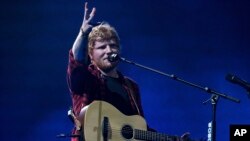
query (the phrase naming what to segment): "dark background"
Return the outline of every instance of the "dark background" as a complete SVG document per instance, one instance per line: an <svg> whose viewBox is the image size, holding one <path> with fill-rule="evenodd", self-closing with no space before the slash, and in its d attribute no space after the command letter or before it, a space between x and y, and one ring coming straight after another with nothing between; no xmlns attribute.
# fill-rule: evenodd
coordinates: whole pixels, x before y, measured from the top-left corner
<svg viewBox="0 0 250 141"><path fill-rule="evenodd" d="M116 27L121 39L123 57L136 62L162 71L169 74L174 74L183 79L240 99L241 103L236 103L220 97L217 106L217 141L229 141L229 124L250 124L250 101L244 88L233 84L225 80L225 74L232 73L250 82L249 62L250 28L250 16L249 12L250 2L246 0L188 0L138 0L134 1L120 0L99 1L89 0L89 8L95 6L97 10L94 21L106 21ZM1 66L0 71L0 113L0 141L58 141L70 139L57 139L56 135L60 133L70 133L73 126L67 116L67 110L72 105L66 82L66 72L68 53L78 33L82 21L84 4L85 1L79 0L74 1L68 0L10 0L1 2L0 13L1 18L0 33L0 62ZM207 138L207 124L211 121L212 109L210 102L205 105L201 103L210 98L210 94L200 90L183 84L157 74L122 62L119 67L122 72L139 83L146 119L149 125L160 132L177 135L190 131L192 138Z"/></svg>

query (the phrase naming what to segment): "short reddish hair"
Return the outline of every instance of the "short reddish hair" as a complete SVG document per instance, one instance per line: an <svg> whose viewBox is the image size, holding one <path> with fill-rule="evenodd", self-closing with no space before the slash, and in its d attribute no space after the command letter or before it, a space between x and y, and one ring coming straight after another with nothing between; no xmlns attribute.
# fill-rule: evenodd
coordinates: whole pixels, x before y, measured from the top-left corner
<svg viewBox="0 0 250 141"><path fill-rule="evenodd" d="M97 41L108 40L114 39L114 40L117 44L120 49L120 39L118 35L116 29L115 31L114 27L111 26L107 23L103 23L105 24L102 24L92 28L92 30L89 34L88 39L88 53L91 53L93 49L95 42L95 41L99 40Z"/></svg>

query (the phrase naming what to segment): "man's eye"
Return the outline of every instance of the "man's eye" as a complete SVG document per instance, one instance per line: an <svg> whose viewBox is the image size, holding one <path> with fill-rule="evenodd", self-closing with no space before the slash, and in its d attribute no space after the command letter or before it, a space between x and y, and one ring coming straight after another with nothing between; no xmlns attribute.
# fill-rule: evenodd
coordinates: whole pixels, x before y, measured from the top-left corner
<svg viewBox="0 0 250 141"><path fill-rule="evenodd" d="M97 49L105 49L107 47L105 46L101 46L97 47Z"/></svg>
<svg viewBox="0 0 250 141"><path fill-rule="evenodd" d="M119 48L118 45L114 44L110 44L109 47L113 49L118 49ZM102 49L102 50L106 49L107 45L102 45L104 46L100 46L95 49Z"/></svg>

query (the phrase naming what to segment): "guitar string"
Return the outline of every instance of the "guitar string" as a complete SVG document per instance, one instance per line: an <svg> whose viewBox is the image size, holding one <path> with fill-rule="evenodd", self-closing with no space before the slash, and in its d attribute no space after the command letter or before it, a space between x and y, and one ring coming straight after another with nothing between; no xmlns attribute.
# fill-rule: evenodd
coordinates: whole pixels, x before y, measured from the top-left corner
<svg viewBox="0 0 250 141"><path fill-rule="evenodd" d="M120 137L122 133L122 132L126 134L133 134L133 138L135 136L134 133L135 132L136 132L135 134L140 137L143 138L147 139L150 138L160 138L161 141L162 141L163 137L164 138L168 140L173 140L179 138L178 136L175 136L163 134L155 132L145 130L141 130L137 129L134 130L129 127L124 127L123 130L121 130L117 128L111 128L109 125L107 128L108 131L111 131L111 135L114 135L119 134Z"/></svg>
<svg viewBox="0 0 250 141"><path fill-rule="evenodd" d="M156 136L158 135L155 136L147 135L143 133L140 134L135 136L133 133L133 136L130 137L132 138L147 139L145 140L150 139L154 138L156 141L160 140L158 141L170 141L173 139L167 138L164 137L164 138L161 136ZM109 137L112 137L110 136L114 137L122 137L121 133L122 134L120 131L122 130L118 130L112 129L111 132L111 136L109 134ZM126 131L127 133L131 133L131 131Z"/></svg>
<svg viewBox="0 0 250 141"><path fill-rule="evenodd" d="M108 128L109 132L110 130L111 129L111 132L112 131L120 133L123 131L126 133L134 133L135 130L139 132L136 133L141 134L154 135L152 134L157 135L172 137L177 137L175 136L166 135L159 133L145 130L141 130L137 129L133 130L134 129L130 130L132 129L128 127L123 128L123 130L116 128L111 128L110 127L109 125Z"/></svg>
<svg viewBox="0 0 250 141"><path fill-rule="evenodd" d="M173 141L177 139L175 138L163 135L159 133L152 134L149 133L154 133L152 132L148 133L150 134L147 133L142 130L141 131L143 132L139 133L137 131L137 135L132 134L134 135L131 138L141 139L146 140L150 140L154 139L154 141ZM118 137L122 136L121 130L113 129L111 129L111 132L112 136L116 137L118 133ZM127 130L123 131L127 133L132 133L133 131L132 132Z"/></svg>

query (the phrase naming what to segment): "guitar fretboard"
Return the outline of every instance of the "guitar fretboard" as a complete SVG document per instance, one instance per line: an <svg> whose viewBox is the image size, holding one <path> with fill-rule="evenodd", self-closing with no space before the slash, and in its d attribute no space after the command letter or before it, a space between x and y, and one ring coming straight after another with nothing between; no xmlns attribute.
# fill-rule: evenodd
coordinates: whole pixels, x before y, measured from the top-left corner
<svg viewBox="0 0 250 141"><path fill-rule="evenodd" d="M142 130L134 129L134 138L140 140L158 141L177 141L179 138L176 136L171 136L164 134L150 131L146 131Z"/></svg>

